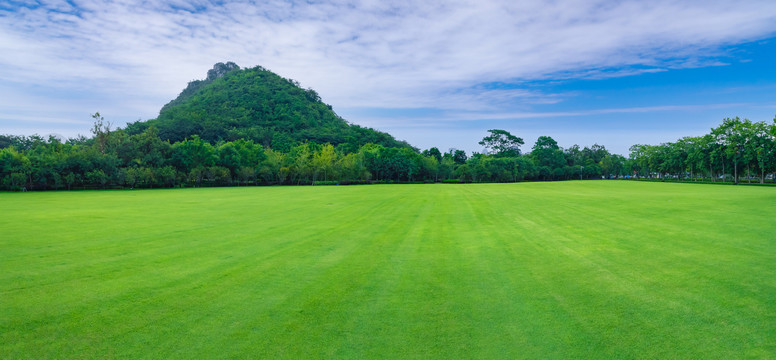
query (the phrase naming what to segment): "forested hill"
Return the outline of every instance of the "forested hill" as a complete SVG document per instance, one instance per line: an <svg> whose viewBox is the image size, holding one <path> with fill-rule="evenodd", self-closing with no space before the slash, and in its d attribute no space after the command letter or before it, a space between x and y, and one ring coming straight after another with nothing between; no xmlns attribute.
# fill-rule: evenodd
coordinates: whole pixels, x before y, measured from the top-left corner
<svg viewBox="0 0 776 360"><path fill-rule="evenodd" d="M411 147L405 142L398 141L389 134L360 126L349 124L332 110L331 106L322 102L315 90L301 88L297 82L282 77L260 66L252 68L241 69L235 63L217 63L204 80L191 81L180 95L162 108L157 119L130 123L126 130L130 135L140 133L153 124L157 128L160 138L174 143L196 135L212 143L241 139L252 140L267 147L285 152L298 143L307 142L340 145L350 151L354 151L364 144L372 143L390 147Z"/></svg>
<svg viewBox="0 0 776 360"><path fill-rule="evenodd" d="M218 63L214 65L213 69L208 70L206 79L202 80L194 80L188 83L187 87L181 92L177 98L164 105L160 111L161 114L169 108L174 107L184 102L190 98L201 89L215 80L222 77L229 72L241 69L238 65L232 62L228 62L226 63Z"/></svg>

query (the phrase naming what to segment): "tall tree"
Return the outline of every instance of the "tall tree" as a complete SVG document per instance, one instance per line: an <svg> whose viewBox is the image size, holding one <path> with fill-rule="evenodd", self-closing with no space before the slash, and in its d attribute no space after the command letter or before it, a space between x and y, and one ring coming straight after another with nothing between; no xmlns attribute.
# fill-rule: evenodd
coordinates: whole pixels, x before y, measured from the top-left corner
<svg viewBox="0 0 776 360"><path fill-rule="evenodd" d="M327 143L321 146L320 150L315 153L313 157L314 175L314 181L317 180L318 174L323 173L324 181L328 181L329 174L331 175L334 168L334 164L337 158L337 155L332 145Z"/></svg>
<svg viewBox="0 0 776 360"><path fill-rule="evenodd" d="M548 136L540 136L537 140L532 149L531 156L539 168L540 175L546 180L552 178L557 179L562 176L565 165L565 159L562 151L555 140ZM561 171L556 170L561 169Z"/></svg>
<svg viewBox="0 0 776 360"><path fill-rule="evenodd" d="M218 156L215 148L209 143L200 138L197 134L191 138L174 144L172 148L172 161L181 171L188 172L198 167L207 167L215 165Z"/></svg>
<svg viewBox="0 0 776 360"><path fill-rule="evenodd" d="M111 129L110 130L111 124L109 121L105 121L98 111L97 113L91 115L94 120L93 126L91 131L95 136L96 142L98 146L99 151L104 154L106 146Z"/></svg>
<svg viewBox="0 0 776 360"><path fill-rule="evenodd" d="M487 131L491 134L482 139L479 144L485 147L491 151L497 156L520 156L520 146L525 144L524 143L523 139L513 135L507 131L499 129L492 129Z"/></svg>
<svg viewBox="0 0 776 360"><path fill-rule="evenodd" d="M462 165L466 163L467 159L468 158L466 153L464 150L452 149L451 150L452 158L455 163L459 165Z"/></svg>
<svg viewBox="0 0 776 360"><path fill-rule="evenodd" d="M712 134L714 134L718 142L722 147L722 154L723 158L732 159L733 165L733 178L735 183L738 183L738 167L745 141L742 131L743 121L738 117L735 118L725 118L719 127L712 129ZM724 161L723 163L723 170L724 168Z"/></svg>
<svg viewBox="0 0 776 360"><path fill-rule="evenodd" d="M426 156L431 156L435 158L436 158L437 162L441 162L442 158L442 155L440 151L437 147L433 147L431 148L423 151L422 155L428 157Z"/></svg>

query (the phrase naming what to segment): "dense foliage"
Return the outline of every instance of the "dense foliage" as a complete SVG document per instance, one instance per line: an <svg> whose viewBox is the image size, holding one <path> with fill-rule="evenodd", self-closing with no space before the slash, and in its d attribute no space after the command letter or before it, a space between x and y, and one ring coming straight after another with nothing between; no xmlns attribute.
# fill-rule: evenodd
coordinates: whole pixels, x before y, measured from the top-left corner
<svg viewBox="0 0 776 360"><path fill-rule="evenodd" d="M435 147L421 152L408 147L391 147L370 143L355 148L328 143L302 142L284 149L266 147L250 139L210 142L196 134L176 143L161 139L157 127L151 126L134 135L122 129L111 131L97 113L93 137L74 139L63 142L54 137L0 136L0 188L7 190L27 190L123 187L221 186L271 184L311 184L393 182L510 182L526 180L554 180L620 178L665 178L738 182L744 174L747 181L763 182L776 171L776 146L773 133L774 125L738 119L725 119L723 124L702 137L686 137L675 142L656 145L633 145L629 159L610 152L599 144L583 148L577 145L563 149L549 136L540 136L529 153L520 156L518 146L490 154L475 153L469 158L464 151L453 149L444 153Z"/></svg>
<svg viewBox="0 0 776 360"><path fill-rule="evenodd" d="M368 142L390 147L411 147L406 143L395 140L391 135L371 129L349 124L332 110L331 106L322 102L315 90L301 88L297 82L282 77L259 66L242 70L233 63L219 63L209 71L206 79L192 81L177 98L163 107L157 119L134 122L125 129L131 135L139 134L151 126L156 126L160 138L175 143L197 134L204 140L211 143L241 139L250 140L261 145L285 152L302 142L310 142L320 144L329 143L335 146L341 146L352 152Z"/></svg>
<svg viewBox="0 0 776 360"><path fill-rule="evenodd" d="M685 137L676 141L657 145L635 145L630 148L631 152L630 157L634 173L640 177L648 177L686 179L708 179L712 181L730 181L738 183L743 175L748 182L755 181L764 182L767 175L776 173L776 143L774 139L776 132L776 118L771 125L764 122L754 122L736 117L723 119L723 123L705 135L696 137Z"/></svg>
<svg viewBox="0 0 776 360"><path fill-rule="evenodd" d="M255 184L304 184L334 182L342 183L435 181L490 182L506 182L533 179L554 180L580 177L579 164L585 164L584 178L602 175L601 158L611 156L602 146L559 152L561 169L550 168L544 155L535 151L525 156L508 156L475 154L468 159L464 151L454 149L442 154L436 147L420 153L408 147L388 147L377 144L366 144L349 153L345 147L307 142L292 146L286 151L265 147L251 140L241 139L211 143L197 135L174 143L160 139L157 128L152 126L138 134L130 134L124 130L98 132L92 139L72 139L64 143L55 138L4 136L6 147L0 151L0 177L3 189L69 189L75 187L103 188L108 187L131 187L212 186Z"/></svg>
<svg viewBox="0 0 776 360"><path fill-rule="evenodd" d="M629 159L609 152L603 145L562 148L549 136L540 136L529 153L521 153L523 139L501 129L492 129L479 143L487 149L485 154L474 153L470 158L463 150L452 149L444 153L435 147L421 152L385 133L349 124L322 102L317 93L260 67L241 69L233 63L218 63L205 79L191 82L178 97L163 107L157 119L129 124L126 129L111 130L111 124L98 113L94 114L93 138L81 137L64 141L54 137L0 135L0 190L36 190L86 188L259 185L264 184L312 184L392 182L510 182L526 180L551 180L625 178L683 179L738 182L743 175L748 181L763 182L776 172L776 125L736 118L726 120L708 134L700 137L686 137L671 143L632 146Z"/></svg>

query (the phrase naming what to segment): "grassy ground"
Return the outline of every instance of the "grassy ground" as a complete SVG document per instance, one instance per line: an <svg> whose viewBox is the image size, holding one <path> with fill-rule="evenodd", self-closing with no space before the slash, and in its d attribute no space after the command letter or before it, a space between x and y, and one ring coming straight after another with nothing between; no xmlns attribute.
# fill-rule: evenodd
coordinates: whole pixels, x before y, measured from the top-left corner
<svg viewBox="0 0 776 360"><path fill-rule="evenodd" d="M0 358L14 358L519 358L776 358L776 192L771 188L605 181L551 183L234 188L167 190L21 193L0 193Z"/></svg>

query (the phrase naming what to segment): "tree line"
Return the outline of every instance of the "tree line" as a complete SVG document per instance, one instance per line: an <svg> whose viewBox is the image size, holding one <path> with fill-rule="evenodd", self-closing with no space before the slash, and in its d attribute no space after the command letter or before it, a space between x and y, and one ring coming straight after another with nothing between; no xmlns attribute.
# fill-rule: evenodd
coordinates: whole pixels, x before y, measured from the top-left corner
<svg viewBox="0 0 776 360"><path fill-rule="evenodd" d="M776 117L773 124L737 118L725 118L722 123L703 136L681 138L677 141L654 145L637 144L630 147L630 156L631 166L636 176L642 177L683 179L717 181L726 181L737 183L743 178L748 182L754 181L764 183L768 174L776 180L776 143L773 138L776 134Z"/></svg>
<svg viewBox="0 0 776 360"><path fill-rule="evenodd" d="M409 147L395 147L373 144L294 142L279 149L264 146L250 139L210 142L197 135L178 141L162 140L155 126L146 127L142 132L133 134L122 129L113 130L97 112L91 138L81 137L64 141L54 137L0 135L0 190L49 190L83 188L145 188L191 186L233 186L287 184L348 184L408 182L502 182L616 178L665 178L739 182L742 178L761 182L776 171L775 125L738 119L724 119L722 124L704 136L682 138L677 141L658 145L633 145L629 158L611 153L602 145L561 147L550 136L540 136L529 152L522 152L523 139L503 130L493 129L480 143L486 150L469 156L464 150L453 149L443 152L435 147L422 151Z"/></svg>

